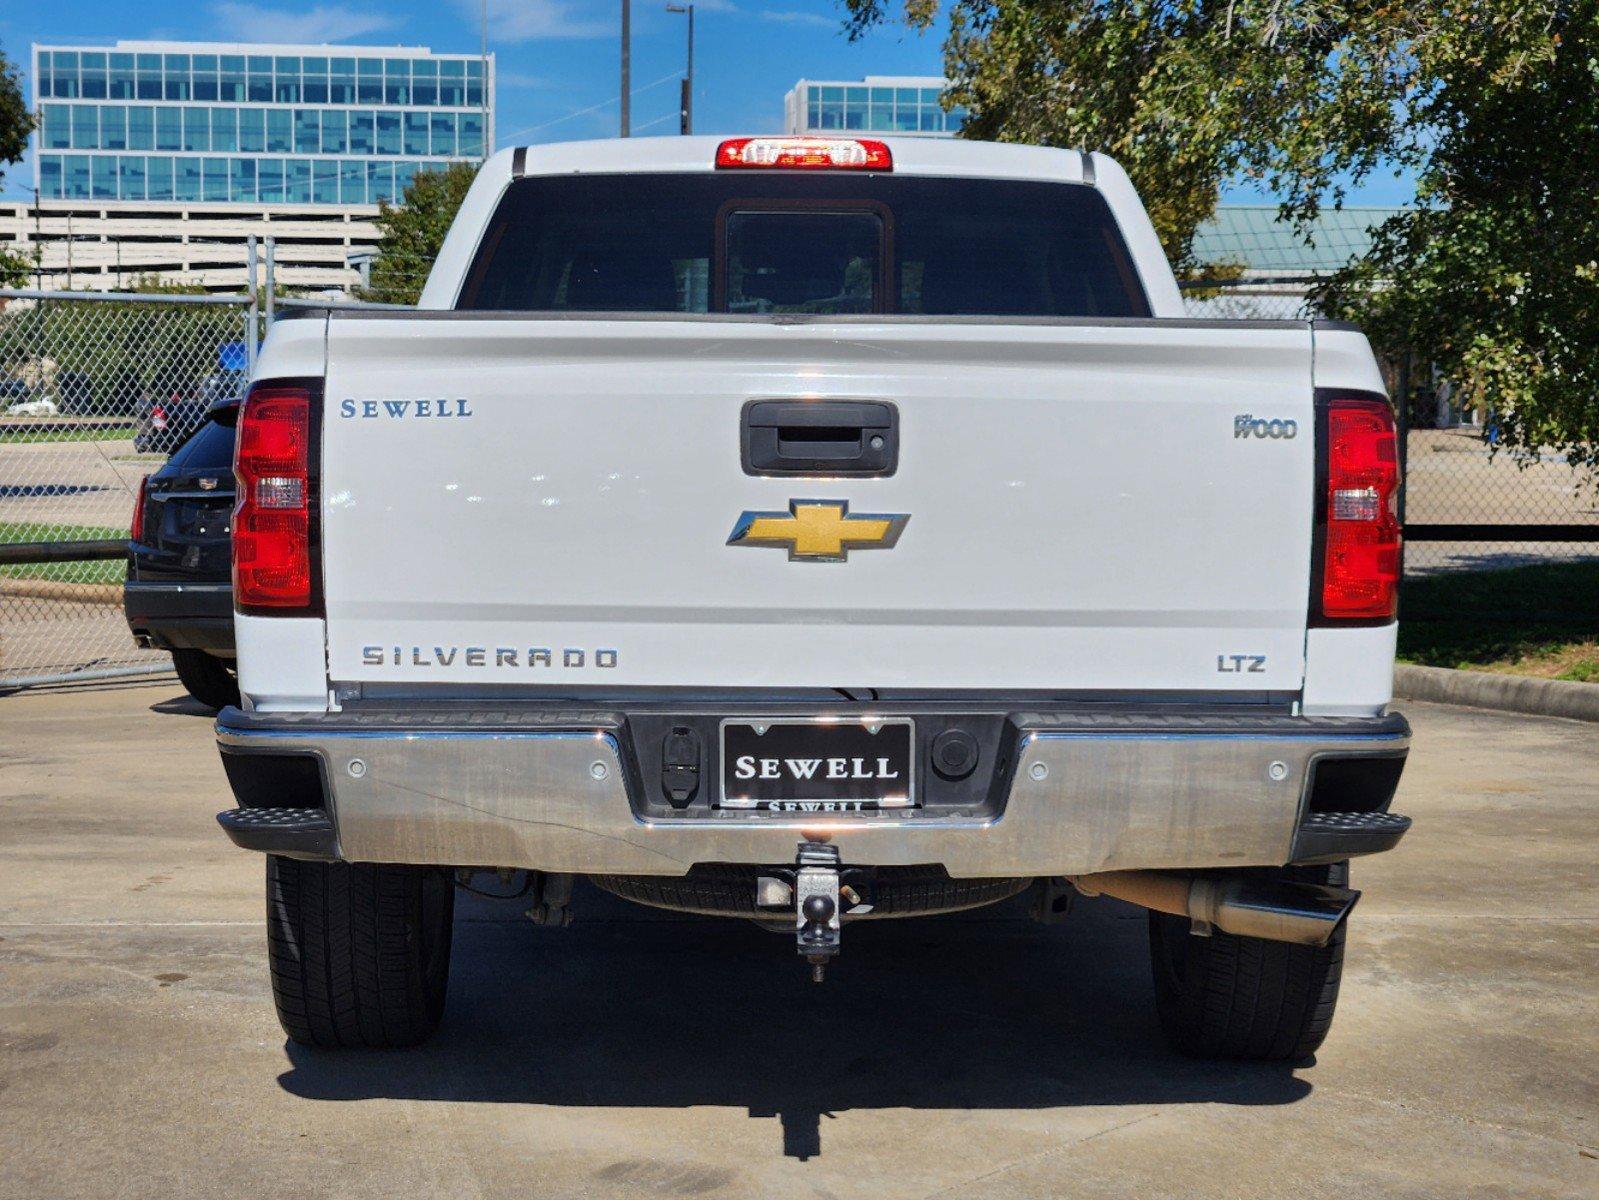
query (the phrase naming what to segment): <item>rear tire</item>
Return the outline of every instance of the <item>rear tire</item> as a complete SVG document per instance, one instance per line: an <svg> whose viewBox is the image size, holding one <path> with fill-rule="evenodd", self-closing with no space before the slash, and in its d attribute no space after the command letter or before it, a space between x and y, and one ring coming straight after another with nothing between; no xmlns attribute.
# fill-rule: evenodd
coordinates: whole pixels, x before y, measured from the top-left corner
<svg viewBox="0 0 1599 1200"><path fill-rule="evenodd" d="M1213 932L1208 938L1191 935L1189 919L1151 912L1149 926L1157 1010L1164 1035L1173 1048L1190 1056L1265 1061L1293 1061L1307 1058L1319 1048L1331 1027L1339 990L1347 925L1340 925L1325 947L1303 946ZM1302 882L1348 886L1348 863L1285 869L1280 877Z"/></svg>
<svg viewBox="0 0 1599 1200"><path fill-rule="evenodd" d="M201 650L189 649L176 649L171 652L175 669L180 681L191 696L208 707L219 710L225 707L240 705L240 695L234 671L222 660Z"/></svg>
<svg viewBox="0 0 1599 1200"><path fill-rule="evenodd" d="M313 1047L395 1048L419 1044L435 1030L443 1013L447 988L454 899L453 879L445 869L420 866L310 862L267 856L267 908L269 958L276 1010L284 1031L294 1042Z"/></svg>

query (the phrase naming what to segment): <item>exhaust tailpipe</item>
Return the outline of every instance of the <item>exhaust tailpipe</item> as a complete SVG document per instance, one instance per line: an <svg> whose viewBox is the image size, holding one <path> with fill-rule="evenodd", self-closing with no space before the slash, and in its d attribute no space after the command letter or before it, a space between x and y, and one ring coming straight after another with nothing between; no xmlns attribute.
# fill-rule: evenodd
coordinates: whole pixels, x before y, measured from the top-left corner
<svg viewBox="0 0 1599 1200"><path fill-rule="evenodd" d="M1164 872L1135 870L1107 872L1071 877L1072 884L1086 896L1107 895L1160 912L1191 918L1195 935L1208 936L1213 929L1240 936L1312 946L1324 946L1347 917L1361 895L1358 891L1330 886L1263 879L1235 875L1216 878Z"/></svg>

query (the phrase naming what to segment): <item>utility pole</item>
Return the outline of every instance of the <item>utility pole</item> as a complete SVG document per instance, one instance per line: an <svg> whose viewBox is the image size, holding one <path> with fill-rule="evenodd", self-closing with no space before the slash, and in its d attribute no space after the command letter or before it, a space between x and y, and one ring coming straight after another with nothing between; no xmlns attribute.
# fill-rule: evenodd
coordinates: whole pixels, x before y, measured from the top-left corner
<svg viewBox="0 0 1599 1200"><path fill-rule="evenodd" d="M630 93L631 89L630 36L630 0L621 0L620 136L625 138L630 136Z"/></svg>
<svg viewBox="0 0 1599 1200"><path fill-rule="evenodd" d="M34 226L34 244L35 282L36 290L43 291L42 266L42 239L40 215L40 193L38 187L32 188L34 200L33 208Z"/></svg>
<svg viewBox="0 0 1599 1200"><path fill-rule="evenodd" d="M682 83L680 99L680 132L683 136L692 134L692 113L694 74L694 14L695 6L692 2L685 5L670 3L665 6L667 12L687 15L687 65L686 76Z"/></svg>

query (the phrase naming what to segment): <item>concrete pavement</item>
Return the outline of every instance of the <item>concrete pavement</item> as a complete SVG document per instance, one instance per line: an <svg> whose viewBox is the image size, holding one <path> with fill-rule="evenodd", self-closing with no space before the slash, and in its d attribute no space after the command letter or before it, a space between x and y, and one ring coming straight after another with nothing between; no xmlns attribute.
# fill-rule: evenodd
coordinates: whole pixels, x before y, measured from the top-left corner
<svg viewBox="0 0 1599 1200"><path fill-rule="evenodd" d="M1110 901L1084 902L1064 927L1035 927L1014 910L852 929L827 986L812 988L783 939L737 923L671 919L584 891L571 930L536 929L511 904L472 900L459 906L450 1006L441 1035L416 1052L337 1055L287 1046L272 1014L265 969L261 860L228 845L211 816L229 802L206 718L169 683L0 698L0 1196L689 1196L1590 1197L1599 1193L1599 879L1595 864L1599 737L1577 722L1409 705L1417 740L1397 807L1418 823L1398 852L1356 865L1365 897L1355 915L1339 1019L1315 1063L1283 1068L1187 1062L1166 1053L1154 1028L1141 914Z"/></svg>

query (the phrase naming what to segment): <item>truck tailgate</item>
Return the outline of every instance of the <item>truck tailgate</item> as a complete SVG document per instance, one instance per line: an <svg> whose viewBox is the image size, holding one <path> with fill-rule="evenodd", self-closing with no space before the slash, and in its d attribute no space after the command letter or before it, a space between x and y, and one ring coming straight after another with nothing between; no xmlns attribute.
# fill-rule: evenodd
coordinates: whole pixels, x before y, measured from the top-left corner
<svg viewBox="0 0 1599 1200"><path fill-rule="evenodd" d="M330 679L403 685L621 687L1288 691L1302 685L1313 511L1312 329L1307 325L1224 325L1166 321L1012 323L863 321L563 320L422 314L330 319L320 495ZM883 478L760 477L743 470L739 428L746 403L763 400L856 400L895 404L901 437L896 472ZM851 551L845 561L817 561L728 543L741 519L810 501L847 502L850 514L907 518L891 547Z"/></svg>

